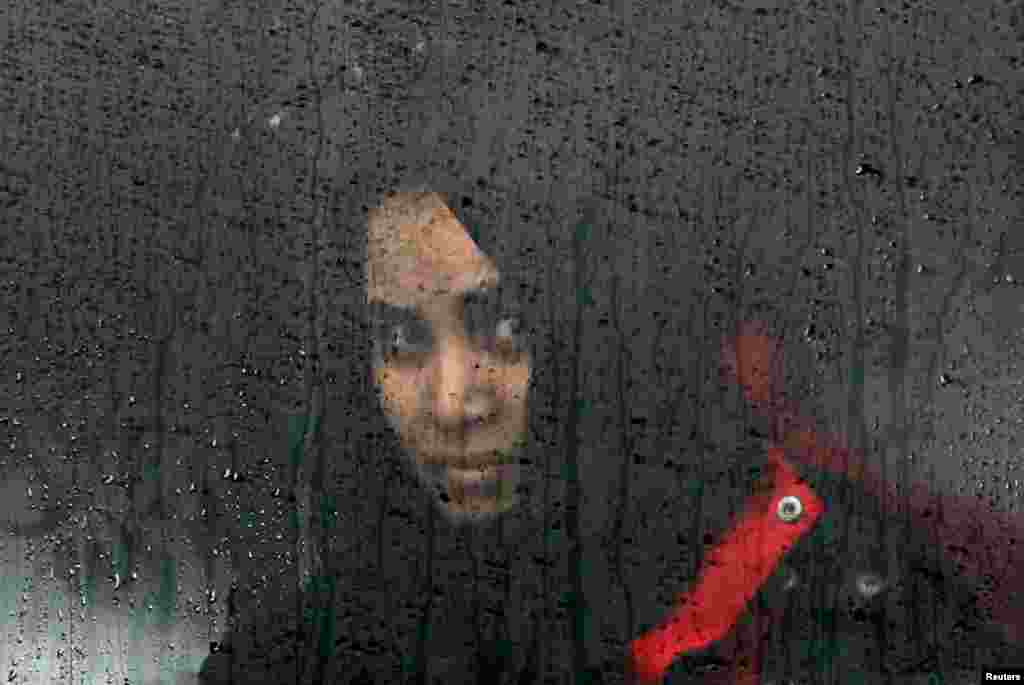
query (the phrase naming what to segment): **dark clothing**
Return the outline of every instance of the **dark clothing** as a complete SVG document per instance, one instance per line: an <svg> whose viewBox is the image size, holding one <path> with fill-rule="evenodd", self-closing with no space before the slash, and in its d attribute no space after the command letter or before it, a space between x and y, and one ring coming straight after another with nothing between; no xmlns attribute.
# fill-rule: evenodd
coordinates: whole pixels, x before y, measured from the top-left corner
<svg viewBox="0 0 1024 685"><path fill-rule="evenodd" d="M930 528L919 525L915 517L889 508L866 487L818 468L793 466L778 448L774 452L796 479L778 485L767 506L739 523L733 531L759 531L761 535L734 541L739 552L721 571L727 578L740 579L730 590L739 595L745 568L753 598L736 617L722 616L722 633L715 636L713 626L733 596L720 587L700 597L700 589L691 590L692 604L709 606L688 615L679 640L696 642L669 665L665 682L782 683L786 682L881 683L977 682L981 667L1024 666L1024 646L1011 640L1014 612L1019 578L1013 568L994 570L991 582L1001 600L999 617L986 610L985 587L956 560L956 539L942 510L924 515L938 524ZM803 510L794 522L783 522L774 507L788 494L796 494ZM658 639L659 631L652 631L633 645L634 660ZM807 524L794 543L783 539L787 528L797 526ZM694 625L705 625L711 639L702 644ZM717 541L709 563L727 547L729 539ZM656 677L645 680L642 665L637 665L635 682L660 682ZM758 558L763 559L767 577L760 580ZM989 511L977 523L1002 518Z"/></svg>
<svg viewBox="0 0 1024 685"><path fill-rule="evenodd" d="M666 500L660 529L648 505L638 516L647 523L626 534L618 589L600 579L619 575L609 540L583 546L588 561L585 611L573 611L573 595L557 582L530 584L530 572L548 563L534 551L549 531L526 527L516 539L496 543L507 552L491 583L493 619L485 631L487 608L467 601L490 572L487 559L461 548L434 550L431 582L400 588L401 567L386 579L371 569L337 581L335 642L326 643L314 629L327 614L308 614L300 632L295 622L297 597L285 595L287 609L240 610L242 620L226 638L235 653L210 655L202 671L204 683L344 683L374 678L377 683L417 682L407 665L428 656L430 683L582 683L582 676L566 681L573 660L567 637L572 617L589 617L589 665L603 682L777 685L788 682L863 685L980 682L981 668L1024 667L1024 576L1015 546L1024 544L1022 517L996 512L978 499L935 494L919 483L905 493L852 457L841 439L826 440L789 405L772 396L774 387L752 362L774 353L770 338L753 336L739 348L744 362L741 377L748 399L787 424L766 450L742 457L740 470L755 473L753 488L730 472L722 488L710 475L697 482L704 496L692 518L699 523L705 501L714 507L738 494L741 506L727 517L719 513L706 535L687 523L689 498ZM431 607L431 633L417 632L423 608ZM328 657L320 679L314 666L319 643ZM643 628L623 635L624 615ZM551 576L564 576L565 565L550 561ZM298 642L304 643L298 663L293 655ZM412 605L387 599L412 596ZM537 655L551 654L547 669ZM547 611L547 623L532 620ZM433 594L450 599L425 602Z"/></svg>
<svg viewBox="0 0 1024 685"><path fill-rule="evenodd" d="M635 682L776 684L788 681L834 683L942 683L976 679L981 667L1024 666L1024 646L1011 641L1016 577L1013 568L958 558L959 542L950 532L950 511L937 508L923 519L937 522L930 529L896 510L862 484L788 460L780 448L773 448L764 468L774 471L771 490L750 495L744 515L711 542L696 577L685 586L691 600L660 624L671 627L673 615L684 619L678 639L685 649L667 657L662 680L636 677ZM326 615L306 608L304 626L299 625L295 600L309 600L292 594L286 606L243 613L242 627L224 639L234 650L210 655L202 672L202 683L317 683L318 626ZM403 649L408 659L416 650L413 630L404 645L392 644L393 633L364 633L349 618L363 611L363 624L375 608L370 598L381 589L364 575L367 586L338 587L337 614L322 683L359 682L361 668L379 683L402 681L395 654ZM434 628L426 652L432 659L431 673L446 683L536 683L530 640L522 640L512 653L475 655L472 644L464 642L465 660L444 670L445 656L430 646L465 631L467 618L434 609ZM657 643L658 629L652 629L611 655L600 654L604 682L620 682L628 651L637 677L643 673L642 646ZM988 582L971 576L967 567L992 569ZM613 605L593 596L590 603L596 615ZM784 497L797 496L795 508L778 511ZM988 511L989 536L995 521L1005 518ZM994 616L986 596L1000 597ZM615 622L596 616L599 626Z"/></svg>

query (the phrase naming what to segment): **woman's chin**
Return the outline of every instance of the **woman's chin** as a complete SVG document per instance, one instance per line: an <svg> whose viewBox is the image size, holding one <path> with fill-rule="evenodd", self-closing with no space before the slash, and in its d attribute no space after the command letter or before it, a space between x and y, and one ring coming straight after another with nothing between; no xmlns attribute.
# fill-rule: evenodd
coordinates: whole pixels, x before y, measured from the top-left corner
<svg viewBox="0 0 1024 685"><path fill-rule="evenodd" d="M430 491L434 503L442 514L450 523L459 524L491 520L514 509L519 501L518 487L521 480L521 466L508 464L498 467L481 470L460 469L436 465L426 465L417 461L415 466L421 485Z"/></svg>
<svg viewBox="0 0 1024 685"><path fill-rule="evenodd" d="M449 497L436 497L435 501L439 509L449 523L457 525L490 521L514 509L519 498L514 493L497 497L487 497L475 498L471 497L459 500L455 500Z"/></svg>

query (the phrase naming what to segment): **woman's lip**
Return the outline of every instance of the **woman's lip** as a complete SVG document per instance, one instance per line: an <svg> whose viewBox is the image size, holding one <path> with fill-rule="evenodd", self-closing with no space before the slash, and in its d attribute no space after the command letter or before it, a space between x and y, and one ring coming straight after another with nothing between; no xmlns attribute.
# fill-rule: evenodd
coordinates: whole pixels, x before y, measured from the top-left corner
<svg viewBox="0 0 1024 685"><path fill-rule="evenodd" d="M515 462L509 462L513 452L496 449L465 454L452 454L421 452L419 458L421 463L432 468L443 469L457 469L461 471L469 471L490 468Z"/></svg>
<svg viewBox="0 0 1024 685"><path fill-rule="evenodd" d="M478 483L486 481L491 481L510 476L515 472L517 466L513 464L502 464L476 468L465 469L454 467L448 467L448 474L463 483L468 484Z"/></svg>
<svg viewBox="0 0 1024 685"><path fill-rule="evenodd" d="M457 500L467 497L478 498L492 498L500 496L503 491L509 491L515 486L519 470L519 466L512 464L502 464L480 469L461 469L450 467L446 469L446 477L449 492Z"/></svg>

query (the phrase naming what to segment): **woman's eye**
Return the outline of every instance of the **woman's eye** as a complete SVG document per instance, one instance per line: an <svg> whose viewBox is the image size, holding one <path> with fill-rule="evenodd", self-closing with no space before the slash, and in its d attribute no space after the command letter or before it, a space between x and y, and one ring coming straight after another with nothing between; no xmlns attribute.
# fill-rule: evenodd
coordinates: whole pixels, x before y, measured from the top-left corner
<svg viewBox="0 0 1024 685"><path fill-rule="evenodd" d="M466 296L464 303L465 324L467 333L484 351L505 355L516 356L523 350L523 335L520 317L509 311L509 305L500 301L496 294L490 291L483 293L471 293Z"/></svg>
<svg viewBox="0 0 1024 685"><path fill-rule="evenodd" d="M486 349L500 353L514 355L522 352L524 345L524 336L521 329L521 321L515 317L499 319L484 337L483 343Z"/></svg>
<svg viewBox="0 0 1024 685"><path fill-rule="evenodd" d="M378 336L378 342L385 357L405 357L424 354L429 351L431 343L430 336L419 325L408 323L397 323L383 327Z"/></svg>
<svg viewBox="0 0 1024 685"><path fill-rule="evenodd" d="M521 335L520 328L520 321L515 317L511 318L501 319L495 328L495 335L500 339L510 339L517 338Z"/></svg>

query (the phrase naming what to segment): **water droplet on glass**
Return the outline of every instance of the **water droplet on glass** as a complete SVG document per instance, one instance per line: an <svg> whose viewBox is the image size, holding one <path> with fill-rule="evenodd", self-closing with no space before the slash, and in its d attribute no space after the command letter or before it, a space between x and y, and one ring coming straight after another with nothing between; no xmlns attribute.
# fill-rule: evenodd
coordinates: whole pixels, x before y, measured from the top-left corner
<svg viewBox="0 0 1024 685"><path fill-rule="evenodd" d="M877 168L867 163L860 163L855 170L855 175L861 176L868 175L879 177L882 177L882 172Z"/></svg>
<svg viewBox="0 0 1024 685"><path fill-rule="evenodd" d="M872 573L865 573L858 577L856 582L858 590L862 596L870 598L878 594L884 587L884 580L876 574Z"/></svg>

